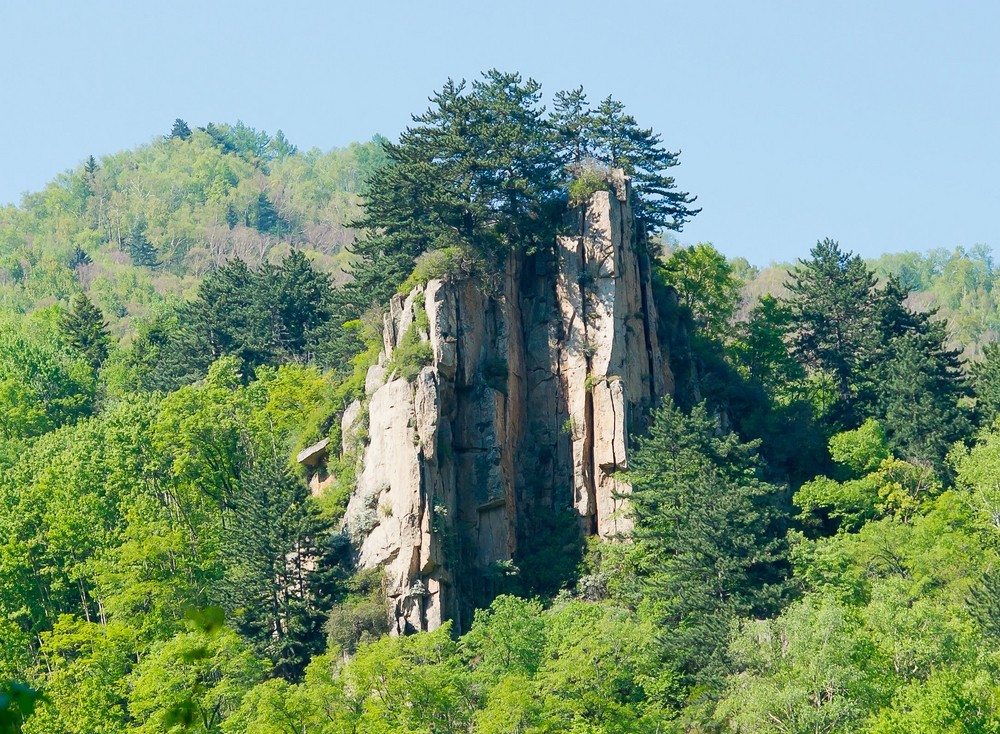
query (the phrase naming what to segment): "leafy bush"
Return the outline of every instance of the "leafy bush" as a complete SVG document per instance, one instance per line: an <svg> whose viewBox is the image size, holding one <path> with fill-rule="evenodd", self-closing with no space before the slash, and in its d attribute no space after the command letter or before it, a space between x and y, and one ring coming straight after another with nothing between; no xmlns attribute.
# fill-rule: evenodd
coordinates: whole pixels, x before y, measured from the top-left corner
<svg viewBox="0 0 1000 734"><path fill-rule="evenodd" d="M453 246L424 253L417 258L412 272L399 288L399 293L408 293L415 288L424 286L430 281L436 279L460 277L471 274L474 270L474 258L461 247Z"/></svg>
<svg viewBox="0 0 1000 734"><path fill-rule="evenodd" d="M580 172L570 185L568 191L571 205L580 205L586 203L595 192L609 189L606 174L598 170L588 169Z"/></svg>
<svg viewBox="0 0 1000 734"><path fill-rule="evenodd" d="M359 643L373 641L389 632L388 609L385 590L385 580L381 571L372 570L358 573L348 583L348 596L344 601L334 606L329 615L325 628L329 644L340 649L343 654L354 654Z"/></svg>
<svg viewBox="0 0 1000 734"><path fill-rule="evenodd" d="M433 353L429 343L421 340L420 334L416 324L411 324L403 336L399 344L393 352L389 367L390 372L394 371L399 375L412 382L419 373L421 369L432 361Z"/></svg>

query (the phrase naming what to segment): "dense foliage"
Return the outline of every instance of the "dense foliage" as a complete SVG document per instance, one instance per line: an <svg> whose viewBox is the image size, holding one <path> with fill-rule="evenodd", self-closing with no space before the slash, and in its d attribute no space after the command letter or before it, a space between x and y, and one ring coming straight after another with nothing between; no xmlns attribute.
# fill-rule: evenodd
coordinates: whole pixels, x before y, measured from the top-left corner
<svg viewBox="0 0 1000 734"><path fill-rule="evenodd" d="M546 112L537 82L491 71L470 85L448 82L396 144L379 141L321 155L239 124L195 127L176 119L168 135L134 151L90 159L0 216L0 733L338 734L344 732L1000 732L1000 423L1000 349L990 343L993 270L986 251L886 256L873 265L823 239L802 260L770 277L703 244L677 249L655 262L653 294L676 383L675 397L654 408L630 455L632 534L623 542L581 541L576 523L538 516L539 540L509 569L514 593L496 597L461 637L450 630L390 638L380 575L356 572L340 524L365 428L330 459L331 485L314 497L291 457L324 436L341 447L339 415L364 392L365 373L381 349L379 303L402 287L449 275L478 278L486 290L510 252L548 248L567 208L608 187L610 166L630 174L645 244L697 213L668 174L678 159L609 97L592 109L581 89L558 93ZM414 376L429 355L414 331L392 365L402 376ZM961 350L983 359L963 364Z"/></svg>

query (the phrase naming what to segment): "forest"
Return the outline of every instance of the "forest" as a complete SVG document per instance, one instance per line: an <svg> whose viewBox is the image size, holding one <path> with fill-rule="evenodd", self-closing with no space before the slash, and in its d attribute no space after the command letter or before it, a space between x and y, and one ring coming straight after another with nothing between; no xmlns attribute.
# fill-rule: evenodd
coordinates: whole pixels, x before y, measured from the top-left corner
<svg viewBox="0 0 1000 734"><path fill-rule="evenodd" d="M241 123L194 126L179 118L146 146L92 157L0 213L0 734L248 734L642 732L873 732L1000 732L1000 276L985 245L889 254L869 262L822 234L795 262L762 267L724 256L710 243L678 247L675 235L700 209L674 178L680 158L612 96L593 103L581 88L554 93L547 107L537 81L491 70L470 83L448 81L396 142L380 137L330 152L298 150L280 131L272 135ZM312 495L295 454L325 437L340 446L341 414L365 389L365 375L381 349L380 319L390 297L430 278L474 279L488 290L508 253L544 251L565 228L565 210L605 187L613 168L627 174L675 375L684 375L630 446L629 536L605 541L568 530L515 556L500 593L483 600L468 628L390 637L381 575L359 569L342 522L358 464L350 451L331 457L332 486ZM416 343L395 367L423 359Z"/></svg>

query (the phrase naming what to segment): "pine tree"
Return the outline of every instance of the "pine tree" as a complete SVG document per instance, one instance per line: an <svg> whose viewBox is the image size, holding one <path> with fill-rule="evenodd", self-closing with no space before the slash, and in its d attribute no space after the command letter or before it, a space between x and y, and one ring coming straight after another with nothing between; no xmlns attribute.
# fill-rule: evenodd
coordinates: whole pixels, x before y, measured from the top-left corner
<svg viewBox="0 0 1000 734"><path fill-rule="evenodd" d="M137 220L122 242L122 248L129 256L135 266L155 268L159 266L158 252L146 236L146 224L141 220Z"/></svg>
<svg viewBox="0 0 1000 734"><path fill-rule="evenodd" d="M896 454L908 460L922 462L940 467L951 444L969 434L970 423L959 407L959 401L966 393L965 379L958 360L958 353L945 347L946 336L943 322L929 322L925 328L897 336L888 342L884 360L876 370L878 388L875 407L886 428L890 446Z"/></svg>
<svg viewBox="0 0 1000 734"><path fill-rule="evenodd" d="M93 179L99 169L99 166L94 156L90 155L84 165L84 172L89 179Z"/></svg>
<svg viewBox="0 0 1000 734"><path fill-rule="evenodd" d="M798 267L789 272L790 280L785 284L790 294L784 301L791 313L791 340L793 351L799 362L811 370L825 372L832 378L840 403L836 416L846 427L856 423L856 399L863 388L860 383L868 379L866 369L874 360L879 341L880 313L874 295L877 281L859 256L843 252L838 243L830 239L825 239L812 248L810 260L800 260Z"/></svg>
<svg viewBox="0 0 1000 734"><path fill-rule="evenodd" d="M176 138L182 140L187 140L191 135L191 131L187 123L182 118L178 118L174 121L169 138Z"/></svg>
<svg viewBox="0 0 1000 734"><path fill-rule="evenodd" d="M70 258L69 265L70 269L76 270L80 266L91 264L93 259L81 248L79 246L75 246L74 250Z"/></svg>
<svg viewBox="0 0 1000 734"><path fill-rule="evenodd" d="M976 398L976 407L981 422L985 425L991 425L1000 414L1000 343L994 342L986 345L983 349L982 359L971 366L971 381L974 394Z"/></svg>
<svg viewBox="0 0 1000 734"><path fill-rule="evenodd" d="M111 341L107 323L101 312L84 293L78 293L74 298L71 310L62 312L60 327L64 340L69 347L84 356L93 369L97 371L108 356Z"/></svg>
<svg viewBox="0 0 1000 734"><path fill-rule="evenodd" d="M333 287L329 276L316 270L301 251L293 250L281 263L279 267L272 270L266 267L261 269L262 291L270 284L273 288L268 295L273 304L273 313L276 319L272 329L276 350L284 359L302 361L311 358L318 344L323 328L331 318Z"/></svg>
<svg viewBox="0 0 1000 734"><path fill-rule="evenodd" d="M431 250L455 247L468 250L483 261L484 274L495 272L507 249L532 248L548 241L555 224L545 206L559 197L558 164L540 99L540 84L522 77L490 70L470 86L450 80L431 99L431 108L413 118L414 125L402 133L399 144L385 144L389 163L374 174L369 182L363 217L355 225L367 233L352 248L358 259L353 281L343 292L341 310L346 319L356 317L372 303L384 301L408 276L418 255Z"/></svg>
<svg viewBox="0 0 1000 734"><path fill-rule="evenodd" d="M555 144L559 152L560 161L567 170L578 168L594 157L593 126L593 115L584 90L581 86L571 90L557 92L554 97L553 111L549 119L553 129Z"/></svg>
<svg viewBox="0 0 1000 734"><path fill-rule="evenodd" d="M321 595L316 593L314 572L320 555L324 527L308 495L308 488L276 457L259 459L242 474L232 508L232 516L227 523L223 549L225 576L220 585L220 602L237 630L256 644L274 663L276 674L292 680L300 674L312 655L322 651L324 640L321 630L325 618Z"/></svg>
<svg viewBox="0 0 1000 734"><path fill-rule="evenodd" d="M778 489L761 481L754 445L741 443L734 433L720 434L717 421L709 417L703 404L695 407L687 417L669 398L653 415L653 424L647 436L640 439L629 476L632 487L630 505L635 524L633 537L644 560L647 594L663 612L665 654L686 676L711 676L727 640L730 622L738 616L761 615L774 608L781 588L784 549L781 530L770 504Z"/></svg>
<svg viewBox="0 0 1000 734"><path fill-rule="evenodd" d="M697 198L677 190L675 180L666 173L679 163L679 154L663 149L661 136L648 129L640 128L634 117L626 113L623 104L609 96L601 102L593 117L592 139L597 158L614 168L620 168L632 178L636 199L634 206L638 217L650 231L662 228L678 231L682 229L685 222L701 211L690 207Z"/></svg>

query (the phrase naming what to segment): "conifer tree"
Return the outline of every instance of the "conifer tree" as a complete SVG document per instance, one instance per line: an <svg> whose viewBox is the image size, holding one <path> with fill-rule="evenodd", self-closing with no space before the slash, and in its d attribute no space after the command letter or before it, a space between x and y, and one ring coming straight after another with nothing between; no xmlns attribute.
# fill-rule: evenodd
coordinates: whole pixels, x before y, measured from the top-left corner
<svg viewBox="0 0 1000 734"><path fill-rule="evenodd" d="M560 160L564 167L571 169L582 165L594 157L593 128L593 115L584 90L582 86L571 90L557 92L554 97L552 113L549 118L552 126L556 145L560 152Z"/></svg>
<svg viewBox="0 0 1000 734"><path fill-rule="evenodd" d="M177 138L181 140L186 140L191 136L191 131L187 123L182 118L178 118L174 121L169 138Z"/></svg>
<svg viewBox="0 0 1000 734"><path fill-rule="evenodd" d="M78 293L74 298L71 311L63 311L60 326L63 336L68 346L82 355L96 372L108 356L111 341L107 324L101 312L84 293Z"/></svg>
<svg viewBox="0 0 1000 734"><path fill-rule="evenodd" d="M797 359L810 370L826 372L832 379L840 401L839 419L846 425L855 423L855 404L860 388L859 381L865 378L864 367L872 363L879 340L878 330L880 314L873 296L877 280L859 256L843 252L838 243L828 238L817 243L810 252L810 260L799 260L799 266L789 273L791 279L785 284L790 294L785 301L791 313L791 344Z"/></svg>
<svg viewBox="0 0 1000 734"><path fill-rule="evenodd" d="M144 221L137 220L122 242L122 249L128 254L134 265L141 267L157 267L161 264L158 259L158 253L156 249L146 236L146 226Z"/></svg>
<svg viewBox="0 0 1000 734"><path fill-rule="evenodd" d="M886 428L890 447L901 457L940 467L950 446L968 433L970 426L958 403L965 392L964 379L955 352L944 348L944 330L941 322L937 322L924 333L916 332L899 336L891 340L886 359L876 373L879 384L876 409Z"/></svg>
<svg viewBox="0 0 1000 734"><path fill-rule="evenodd" d="M626 113L623 104L609 96L601 102L593 117L592 141L598 158L614 168L620 168L632 178L636 199L635 206L637 217L652 231L659 229L681 230L685 222L701 211L690 207L697 199L686 192L677 191L674 177L668 175L669 169L679 164L679 152L670 152L663 148L661 136L648 129L641 128L633 116Z"/></svg>
<svg viewBox="0 0 1000 734"><path fill-rule="evenodd" d="M321 596L315 586L319 579L314 573L319 555L323 527L304 483L276 458L261 457L243 473L232 506L233 516L227 524L223 549L226 572L220 586L220 601L238 630L256 644L275 664L277 674L290 679L301 673L310 657L322 650L323 637L320 633L324 619Z"/></svg>
<svg viewBox="0 0 1000 734"><path fill-rule="evenodd" d="M268 297L273 302L272 310L275 320L272 330L277 351L285 360L305 360L312 356L318 344L323 328L332 316L332 284L328 275L316 270L301 251L293 250L275 270L264 266L260 271L261 293L268 293L268 284L273 288Z"/></svg>
<svg viewBox="0 0 1000 734"><path fill-rule="evenodd" d="M630 505L635 524L633 536L643 557L648 594L663 612L665 654L684 674L692 677L713 676L728 635L730 622L738 615L763 615L776 604L780 591L784 548L769 504L778 489L761 481L755 445L741 443L734 433L720 434L718 423L707 414L704 404L695 407L688 417L668 398L653 416L653 424L647 436L639 439L639 447L632 460Z"/></svg>
<svg viewBox="0 0 1000 734"><path fill-rule="evenodd" d="M432 249L462 247L484 260L486 272L494 272L506 249L529 248L546 241L554 223L544 207L558 198L558 165L540 99L540 85L533 80L492 70L471 85L450 80L431 99L431 108L413 118L414 124L401 135L399 144L385 144L389 163L373 175L368 187L364 215L355 225L367 232L352 248L359 261L353 272L355 279L342 293L344 318L354 318L370 304L384 301L408 275L417 256Z"/></svg>
<svg viewBox="0 0 1000 734"><path fill-rule="evenodd" d="M92 263L92 259L83 249L78 246L76 246L70 258L69 267L74 270L83 265L87 265Z"/></svg>

